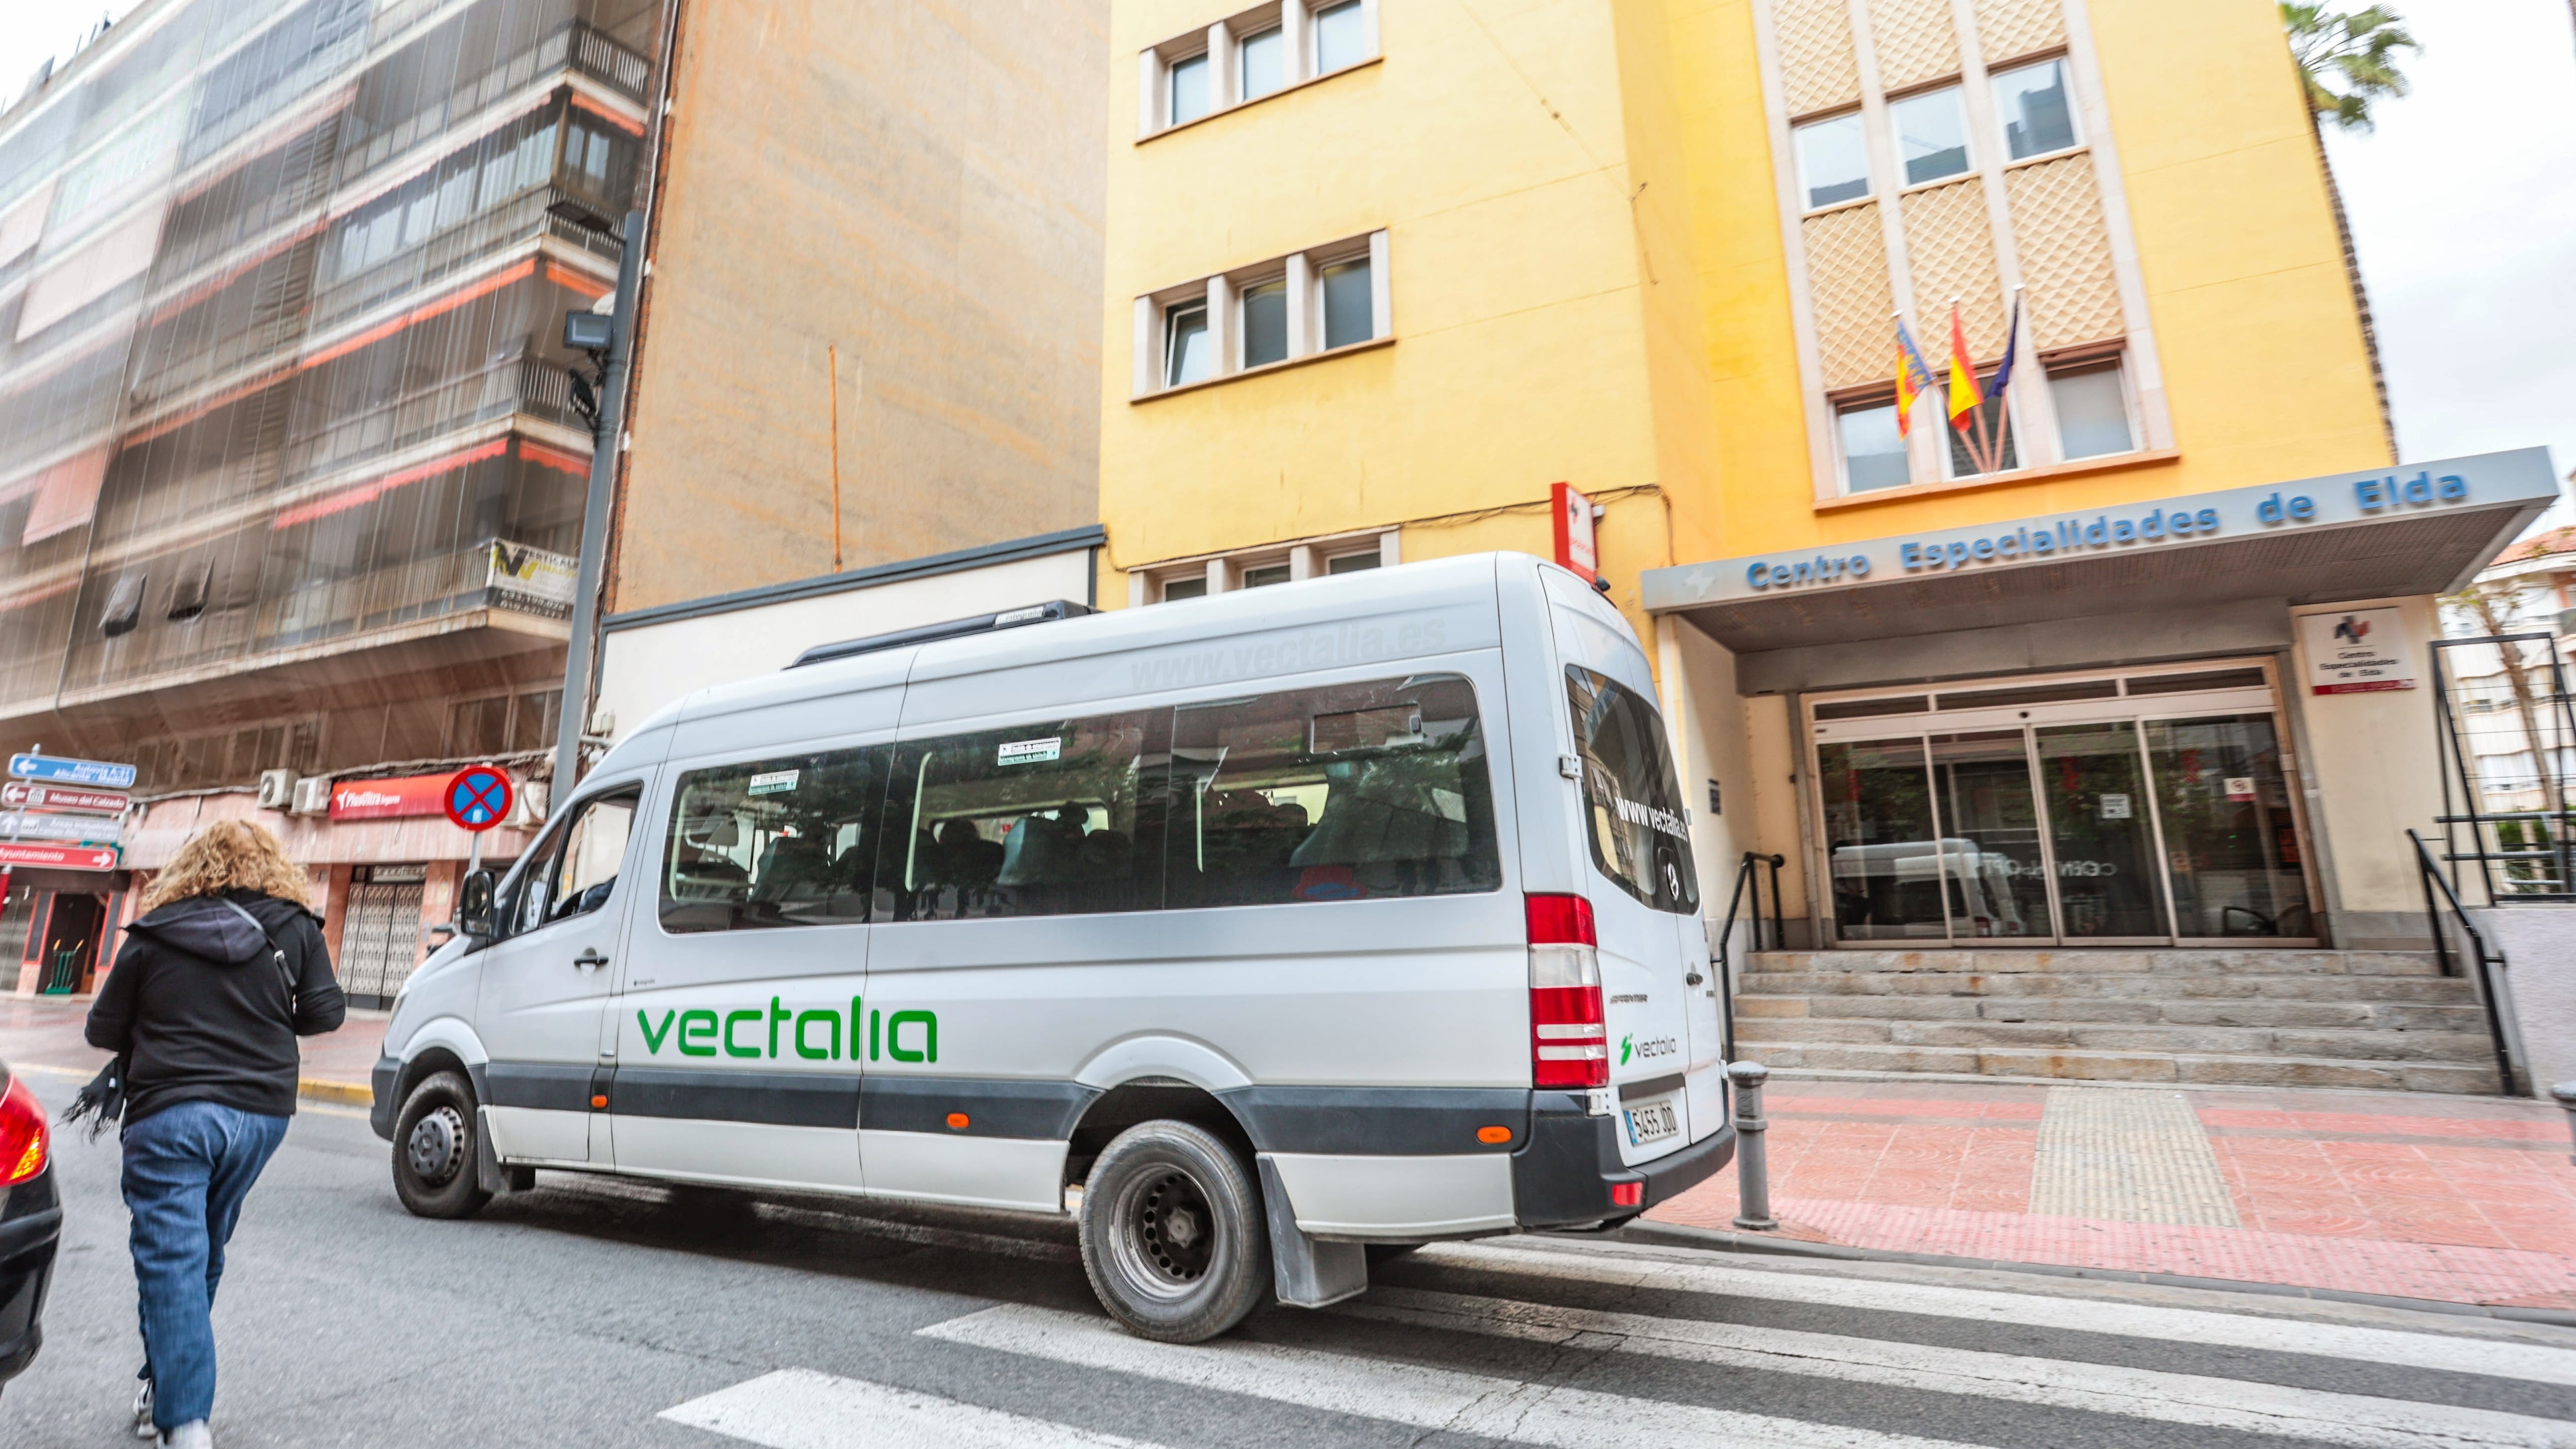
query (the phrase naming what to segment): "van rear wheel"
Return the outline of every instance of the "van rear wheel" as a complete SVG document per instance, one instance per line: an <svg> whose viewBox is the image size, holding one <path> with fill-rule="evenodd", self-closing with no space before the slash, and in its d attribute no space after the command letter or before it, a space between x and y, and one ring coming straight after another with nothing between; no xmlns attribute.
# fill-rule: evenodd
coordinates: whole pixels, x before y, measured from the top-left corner
<svg viewBox="0 0 2576 1449"><path fill-rule="evenodd" d="M1271 1288L1270 1250L1260 1196L1244 1160L1217 1135L1190 1123L1159 1119L1136 1126L1118 1136L1095 1162L1085 1188L1079 1230L1082 1261L1095 1293L1114 1318L1142 1337L1176 1343L1200 1342L1233 1328L1259 1305Z"/></svg>
<svg viewBox="0 0 2576 1449"><path fill-rule="evenodd" d="M449 1219L469 1217L487 1204L491 1195L481 1189L477 1171L480 1126L470 1085L460 1072L442 1071L425 1078L406 1098L397 1119L393 1156L393 1173L397 1195L407 1210L418 1216Z"/></svg>

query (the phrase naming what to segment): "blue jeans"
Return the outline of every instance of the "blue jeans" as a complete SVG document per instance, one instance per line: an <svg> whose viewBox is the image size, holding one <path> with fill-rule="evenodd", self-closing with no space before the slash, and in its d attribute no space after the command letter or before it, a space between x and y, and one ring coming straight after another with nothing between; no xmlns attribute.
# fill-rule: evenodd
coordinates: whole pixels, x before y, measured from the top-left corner
<svg viewBox="0 0 2576 1449"><path fill-rule="evenodd" d="M131 1215L130 1247L139 1290L141 1325L146 1354L145 1374L154 1384L154 1422L162 1430L210 1418L217 1377L210 1310L223 1269L224 1251L245 1197L285 1134L290 1120L198 1100L172 1105L124 1129L121 1189Z"/></svg>

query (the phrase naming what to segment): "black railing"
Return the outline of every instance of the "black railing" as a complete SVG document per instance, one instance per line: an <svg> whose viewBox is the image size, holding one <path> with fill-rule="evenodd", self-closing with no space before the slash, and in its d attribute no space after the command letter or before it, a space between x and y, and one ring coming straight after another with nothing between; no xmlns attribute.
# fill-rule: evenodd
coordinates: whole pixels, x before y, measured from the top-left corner
<svg viewBox="0 0 2576 1449"><path fill-rule="evenodd" d="M1743 855L1724 921L1718 936L1715 964L1720 995L1723 1054L1726 1060L1735 1060L1735 1032L1733 1002L1732 957L1733 930L1749 883L1752 889L1753 909L1749 922L1752 937L1751 951L1762 951L1761 908L1761 882L1756 866L1768 866L1772 900L1772 949L1785 949L1785 937L1781 917L1779 870L1785 863L1784 856L1747 851Z"/></svg>
<svg viewBox="0 0 2576 1449"><path fill-rule="evenodd" d="M2434 947L2442 974L2455 977L2464 974L2451 946L2450 930L2455 928L2462 937L2469 963L2475 967L2475 985L2483 1006L2504 1096L2519 1096L2518 1078L2500 1008L2500 973L2507 968L2502 953L2491 949L2460 903L2460 899L2422 839L2410 828L2406 833L2416 855ZM2447 906L2449 921L2443 915Z"/></svg>
<svg viewBox="0 0 2576 1449"><path fill-rule="evenodd" d="M2570 808L2569 764L2576 763L2576 703L2552 633L2534 632L2433 641L2431 656L2444 810L2435 820L2443 827L2443 861L2451 865L2449 884L2455 897L2461 893L2463 864L2474 864L2478 889L2486 901L2576 902L2576 808ZM2454 662L2455 651L2492 648L2498 669L2464 678ZM2455 689L2468 691L2467 699L2454 699Z"/></svg>

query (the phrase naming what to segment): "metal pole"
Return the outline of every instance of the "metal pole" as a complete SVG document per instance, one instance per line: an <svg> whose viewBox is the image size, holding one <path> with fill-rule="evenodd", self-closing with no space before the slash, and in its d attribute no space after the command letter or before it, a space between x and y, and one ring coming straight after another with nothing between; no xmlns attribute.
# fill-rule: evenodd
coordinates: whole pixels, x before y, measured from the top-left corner
<svg viewBox="0 0 2576 1449"><path fill-rule="evenodd" d="M2576 1082L2562 1082L2550 1088L2550 1094L2571 1117L2571 1134L2576 1134ZM2571 1152L2571 1162L2576 1162L2576 1152Z"/></svg>
<svg viewBox="0 0 2576 1449"><path fill-rule="evenodd" d="M555 756L552 795L555 802L567 798L577 783L579 743L589 719L593 645L608 529L623 436L623 417L640 285L644 230L643 214L631 211L625 215L609 354L599 398L599 419L585 505Z"/></svg>
<svg viewBox="0 0 2576 1449"><path fill-rule="evenodd" d="M1727 1067L1727 1075L1736 1087L1737 1162L1740 1211L1733 1221L1737 1229L1770 1230L1780 1226L1769 1210L1765 1142L1767 1123L1761 1113L1761 1092L1769 1070L1756 1062L1737 1062Z"/></svg>

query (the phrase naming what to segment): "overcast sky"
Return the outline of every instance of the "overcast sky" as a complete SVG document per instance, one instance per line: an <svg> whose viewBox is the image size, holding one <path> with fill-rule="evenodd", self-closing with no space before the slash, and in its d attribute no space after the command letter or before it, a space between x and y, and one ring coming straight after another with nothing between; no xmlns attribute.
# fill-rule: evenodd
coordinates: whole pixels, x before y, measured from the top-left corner
<svg viewBox="0 0 2576 1449"><path fill-rule="evenodd" d="M2568 0L2388 0L2424 47L2401 62L2414 83L2413 95L2380 103L2375 134L2328 135L2377 321L2402 458L2434 459L2536 444L2550 445L2561 477L2576 464L2576 129L2567 111L2576 90L2576 31ZM126 13L134 0L0 0L0 101L14 98L47 54L64 54L101 15ZM2564 503L2549 522L2575 522Z"/></svg>

